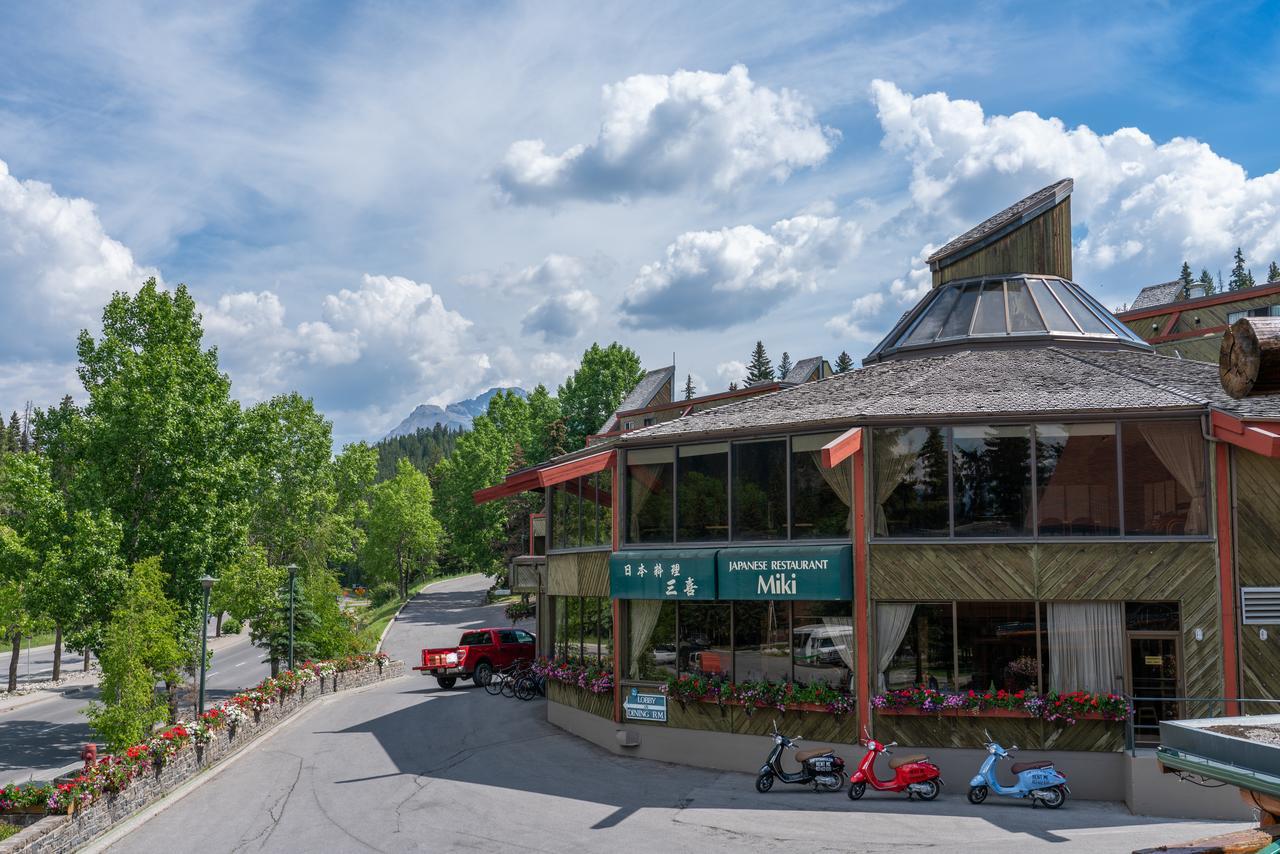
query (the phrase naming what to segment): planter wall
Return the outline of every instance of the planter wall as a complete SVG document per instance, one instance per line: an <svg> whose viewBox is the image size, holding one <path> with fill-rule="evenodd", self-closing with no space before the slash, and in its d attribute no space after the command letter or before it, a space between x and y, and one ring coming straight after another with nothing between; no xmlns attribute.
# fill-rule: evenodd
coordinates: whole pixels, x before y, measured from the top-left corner
<svg viewBox="0 0 1280 854"><path fill-rule="evenodd" d="M1124 723L1097 719L1080 719L1072 726L1054 724L1016 712L997 710L976 714L963 712L940 715L911 710L904 713L877 711L874 716L874 736L885 743L895 741L905 746L961 748L981 748L985 740L984 730L989 731L996 741L1006 747L1015 744L1022 748L1104 752L1116 752L1124 749Z"/></svg>
<svg viewBox="0 0 1280 854"><path fill-rule="evenodd" d="M552 680L547 680L546 687L548 700L575 708L603 718L613 719L613 690L603 694L596 694L576 686Z"/></svg>
<svg viewBox="0 0 1280 854"><path fill-rule="evenodd" d="M670 697L667 704L667 723L626 720L626 725L661 726L701 731L763 736L770 735L775 720L780 731L789 736L797 736L812 742L853 744L856 739L856 713L851 713L838 717L816 706L808 709L791 708L784 712L774 708L756 708L749 716L741 705L729 703L721 707L714 703L696 702L681 703Z"/></svg>
<svg viewBox="0 0 1280 854"><path fill-rule="evenodd" d="M75 811L74 815L50 815L44 817L13 837L0 843L0 854L59 854L76 849L149 804L157 800L207 767L238 751L288 718L302 707L336 690L349 690L403 675L404 662L392 661L380 668L375 663L341 675L318 690L308 690L283 697L273 706L232 730L228 727L215 732L208 744L198 747L190 745L164 761L160 768L147 771L130 781L124 790L115 794L105 794Z"/></svg>

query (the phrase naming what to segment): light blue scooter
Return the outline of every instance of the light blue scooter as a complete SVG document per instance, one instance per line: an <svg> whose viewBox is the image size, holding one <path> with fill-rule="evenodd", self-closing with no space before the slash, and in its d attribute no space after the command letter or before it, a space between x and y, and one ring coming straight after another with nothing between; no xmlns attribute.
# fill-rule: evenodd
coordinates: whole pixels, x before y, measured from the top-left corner
<svg viewBox="0 0 1280 854"><path fill-rule="evenodd" d="M1065 776L1056 769L1050 760L1014 763L1010 769L1019 778L1013 786L1000 785L995 771L998 760L1009 758L1011 752L1018 750L1016 744L1007 750L992 740L988 731L985 745L988 755L977 775L972 778L968 795L970 803L981 804L989 793L1020 798L1031 797L1033 806L1038 802L1052 809L1060 808L1065 802L1070 791Z"/></svg>

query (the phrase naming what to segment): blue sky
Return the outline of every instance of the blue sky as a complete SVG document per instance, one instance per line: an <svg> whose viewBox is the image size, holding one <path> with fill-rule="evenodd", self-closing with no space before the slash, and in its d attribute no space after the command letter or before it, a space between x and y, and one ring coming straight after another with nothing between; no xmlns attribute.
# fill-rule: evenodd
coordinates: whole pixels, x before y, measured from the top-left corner
<svg viewBox="0 0 1280 854"><path fill-rule="evenodd" d="M758 337L774 355L862 354L918 296L926 274L920 257L969 225L1060 176L1075 177L1076 277L1109 305L1125 303L1142 285L1172 277L1183 259L1217 272L1240 244L1258 275L1280 254L1280 2L1245 4L758 4L232 4L27 4L7 10L0 73L0 309L10 333L0 338L0 407L74 394L74 331L93 322L112 290L133 288L147 274L191 286L238 395L248 403L291 388L311 396L334 419L338 441L380 437L418 402L449 403L495 384L559 382L592 340L626 342L652 367L676 360L705 392L724 389Z"/></svg>

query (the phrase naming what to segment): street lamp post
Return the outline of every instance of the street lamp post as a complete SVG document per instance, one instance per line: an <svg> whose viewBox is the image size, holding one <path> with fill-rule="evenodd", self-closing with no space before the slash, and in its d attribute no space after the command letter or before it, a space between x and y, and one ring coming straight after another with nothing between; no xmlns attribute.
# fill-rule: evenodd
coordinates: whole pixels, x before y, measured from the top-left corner
<svg viewBox="0 0 1280 854"><path fill-rule="evenodd" d="M286 568L289 574L289 621L288 644L288 669L292 671L294 667L294 620L295 598L295 583L298 566L290 563Z"/></svg>
<svg viewBox="0 0 1280 854"><path fill-rule="evenodd" d="M205 683L206 675L207 649L207 628L209 603L211 589L217 580L213 577L206 575L199 580L203 589L203 618L202 616L199 693L197 704L197 721L204 710Z"/></svg>

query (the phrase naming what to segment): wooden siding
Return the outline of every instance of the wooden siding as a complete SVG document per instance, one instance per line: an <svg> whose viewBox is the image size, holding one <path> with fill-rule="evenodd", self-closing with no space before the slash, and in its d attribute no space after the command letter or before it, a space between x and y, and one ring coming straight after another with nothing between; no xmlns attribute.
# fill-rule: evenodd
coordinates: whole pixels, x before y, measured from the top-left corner
<svg viewBox="0 0 1280 854"><path fill-rule="evenodd" d="M1158 352L1164 355L1178 355L1183 358L1217 363L1222 332L1228 324L1228 315L1234 312L1280 304L1280 295L1271 294L1211 305L1196 306L1185 301L1170 303L1162 314L1132 319L1120 319L1137 335L1147 341L1167 335L1186 334L1204 330L1205 336L1153 342ZM1179 316L1170 328L1168 323L1175 313Z"/></svg>
<svg viewBox="0 0 1280 854"><path fill-rule="evenodd" d="M1060 276L1069 280L1072 274L1070 197L1060 204L986 247L940 270L933 273L933 284L937 286L952 280L982 275L1006 273L1039 273Z"/></svg>
<svg viewBox="0 0 1280 854"><path fill-rule="evenodd" d="M1280 461L1233 449L1236 499L1236 546L1238 587L1265 587L1280 586ZM1240 634L1241 692L1245 698L1280 698L1280 626L1242 625ZM1266 707L1256 704L1243 704L1242 711L1249 714L1280 712L1280 706ZM1259 628L1266 628L1270 636L1266 642L1259 638Z"/></svg>
<svg viewBox="0 0 1280 854"><path fill-rule="evenodd" d="M613 693L597 694L571 685L549 680L546 686L548 700L580 710L604 718L613 719Z"/></svg>
<svg viewBox="0 0 1280 854"><path fill-rule="evenodd" d="M586 552L573 552L549 555L547 559L547 593L552 595L609 597L609 551L599 550Z"/></svg>
<svg viewBox="0 0 1280 854"><path fill-rule="evenodd" d="M1210 542L1121 543L1122 542L1044 544L874 544L869 548L872 600L1041 600L1180 601L1183 627L1182 659L1184 690L1191 696L1220 696L1222 691L1221 636L1215 545ZM1202 630L1203 640L1195 640L1195 630Z"/></svg>
<svg viewBox="0 0 1280 854"><path fill-rule="evenodd" d="M1222 337L1222 333L1218 332L1204 336L1157 343L1153 345L1157 353L1161 355L1217 364L1219 360L1219 354Z"/></svg>

